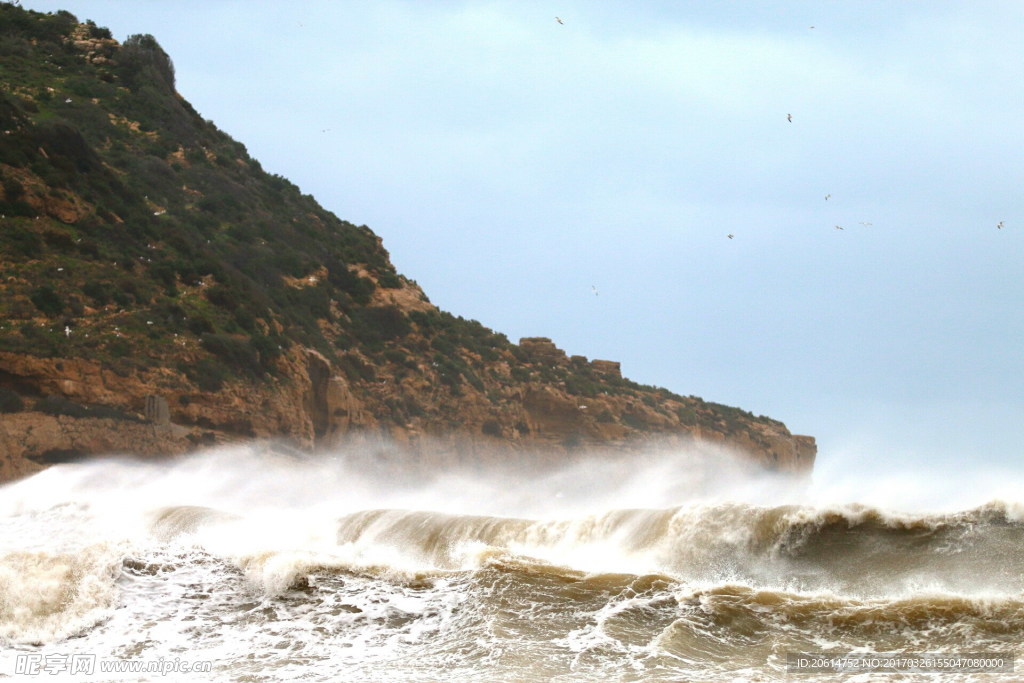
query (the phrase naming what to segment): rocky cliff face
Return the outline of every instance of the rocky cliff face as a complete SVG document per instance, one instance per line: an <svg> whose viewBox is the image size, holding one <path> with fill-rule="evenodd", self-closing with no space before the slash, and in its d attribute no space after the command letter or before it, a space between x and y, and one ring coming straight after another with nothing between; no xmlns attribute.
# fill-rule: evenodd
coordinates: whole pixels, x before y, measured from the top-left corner
<svg viewBox="0 0 1024 683"><path fill-rule="evenodd" d="M381 435L412 448L449 448L468 459L490 453L542 452L558 459L589 448L628 452L647 442L704 440L731 445L769 468L808 472L816 455L813 438L791 435L781 422L624 379L618 362L569 356L549 339L534 336L513 344L499 333L436 309L415 283L396 273L380 240L367 228L340 221L282 178L266 174L241 146L201 118L173 89L173 65L151 36L133 36L120 46L106 31L64 13L42 15L4 4L0 8L0 81L0 227L0 479L19 476L51 463L97 453L172 454L236 439L277 438L303 449L324 447L357 434Z"/></svg>
<svg viewBox="0 0 1024 683"><path fill-rule="evenodd" d="M0 415L0 477L20 476L46 465L97 453L176 454L215 444L253 438L280 439L298 449L328 448L354 435L384 437L413 450L429 448L434 459L444 450L460 460L540 452L557 459L592 450L627 453L649 444L682 446L692 442L710 442L732 447L770 469L806 473L813 465L816 449L813 437L791 435L780 422L752 418L738 410L713 406L693 397L678 397L662 390L631 389L599 392L589 396L572 393L565 381L511 380L511 367L524 368L539 377L569 360L553 355L535 361L497 360L478 369L482 387L465 384L454 395L432 363L397 381L390 379L402 374L380 367L375 381L353 380L315 349L297 348L282 359L280 380L266 384L233 383L216 392L199 391L186 377L162 368L123 374L86 359L41 358L23 354L0 353L0 377L9 385L28 387L42 409ZM52 396L68 400L53 406Z"/></svg>

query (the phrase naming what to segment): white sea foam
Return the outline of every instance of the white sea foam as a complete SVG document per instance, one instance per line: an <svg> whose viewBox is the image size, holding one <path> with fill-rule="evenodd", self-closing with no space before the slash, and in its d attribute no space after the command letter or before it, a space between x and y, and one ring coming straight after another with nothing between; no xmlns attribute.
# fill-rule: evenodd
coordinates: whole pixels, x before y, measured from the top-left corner
<svg viewBox="0 0 1024 683"><path fill-rule="evenodd" d="M84 631L108 616L116 598L115 581L120 572L121 558L117 549L103 544L85 546L73 553L51 553L39 551L10 552L0 555L0 640L12 643L47 643L61 640Z"/></svg>
<svg viewBox="0 0 1024 683"><path fill-rule="evenodd" d="M457 679L565 680L610 677L627 669L640 678L674 680L700 670L710 672L719 657L747 657L737 671L759 671L762 664L736 651L747 627L795 642L858 645L875 636L869 621L936 624L929 632L947 639L956 631L946 621L965 614L964 631L985 638L985 619L1013 634L1023 621L1024 561L1019 550L1023 509L1019 494L993 486L1003 497L968 495L987 504L938 510L936 505L882 505L849 481L832 481L827 469L810 480L793 480L752 470L718 448L681 452L661 449L630 458L578 460L563 468L427 467L385 445L295 458L260 446L225 448L167 463L145 463L128 458L55 466L37 476L0 488L0 635L19 648L45 642L71 652L103 652L113 657L181 657L183 653L222 662L222 680L242 677L298 679L344 668L344 680L380 679L382 672L401 672L403 680L434 680L440 670ZM895 642L914 642L912 633L890 626ZM883 481L878 490L897 491L896 482ZM696 652L709 668L693 669Z"/></svg>

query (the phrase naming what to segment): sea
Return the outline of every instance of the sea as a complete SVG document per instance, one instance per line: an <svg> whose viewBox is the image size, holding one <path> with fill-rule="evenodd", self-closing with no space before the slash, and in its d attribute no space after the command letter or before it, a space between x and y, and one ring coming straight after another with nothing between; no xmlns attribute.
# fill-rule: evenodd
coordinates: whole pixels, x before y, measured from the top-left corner
<svg viewBox="0 0 1024 683"><path fill-rule="evenodd" d="M236 445L160 462L125 456L62 464L0 488L0 679L20 681L503 681L1007 681L1024 679L1024 489L1004 476L907 474L829 477L826 471L798 477L767 473L711 445L673 446L620 456L578 454L559 463L499 454L474 461L423 457L384 442L360 442L304 456L267 443Z"/></svg>

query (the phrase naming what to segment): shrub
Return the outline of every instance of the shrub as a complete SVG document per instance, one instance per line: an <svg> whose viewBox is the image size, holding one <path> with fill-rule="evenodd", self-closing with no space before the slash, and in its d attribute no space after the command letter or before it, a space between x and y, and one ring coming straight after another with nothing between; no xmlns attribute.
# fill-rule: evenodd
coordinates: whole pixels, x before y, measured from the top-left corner
<svg viewBox="0 0 1024 683"><path fill-rule="evenodd" d="M113 86L93 77L78 76L70 78L65 82L64 86L67 91L73 95L84 98L101 97L109 97L116 92Z"/></svg>
<svg viewBox="0 0 1024 683"><path fill-rule="evenodd" d="M4 178L3 183L3 189L6 201L13 202L20 200L24 194L24 187L16 178Z"/></svg>
<svg viewBox="0 0 1024 683"><path fill-rule="evenodd" d="M204 392L217 392L222 389L227 378L227 371L222 365L213 359L206 358L184 368L184 374Z"/></svg>
<svg viewBox="0 0 1024 683"><path fill-rule="evenodd" d="M21 225L15 224L8 224L0 234L11 246L13 251L28 259L37 258L42 255L44 246L42 238L36 233Z"/></svg>
<svg viewBox="0 0 1024 683"><path fill-rule="evenodd" d="M109 354L115 358L125 358L131 356L133 351L132 345L126 340L122 338L117 338L110 341L106 344L106 348Z"/></svg>
<svg viewBox="0 0 1024 683"><path fill-rule="evenodd" d="M247 339L243 339L224 334L205 333L201 337L201 343L204 349L215 355L232 368L249 375L260 374L259 370L260 366L258 354L251 344Z"/></svg>
<svg viewBox="0 0 1024 683"><path fill-rule="evenodd" d="M149 269L149 275L163 285L165 293L169 296L174 296L177 294L176 281L177 272L172 263L165 261L159 261L152 264Z"/></svg>
<svg viewBox="0 0 1024 683"><path fill-rule="evenodd" d="M283 354L283 348L288 342L275 336L267 336L260 334L253 334L250 339L250 343L257 356L259 364L265 371L269 372L274 369L274 362Z"/></svg>
<svg viewBox="0 0 1024 683"><path fill-rule="evenodd" d="M42 234L45 243L56 251L60 251L66 253L75 251L75 245L70 235L65 232L58 232L48 231Z"/></svg>
<svg viewBox="0 0 1024 683"><path fill-rule="evenodd" d="M631 428L642 431L648 428L647 424L638 415L626 412L622 416L622 421Z"/></svg>
<svg viewBox="0 0 1024 683"><path fill-rule="evenodd" d="M114 289L111 294L111 298L119 307L126 308L132 305L135 299L127 292L121 289Z"/></svg>
<svg viewBox="0 0 1024 683"><path fill-rule="evenodd" d="M86 24L88 27L90 37L100 39L111 39L112 35L109 28L97 26L93 20L87 20Z"/></svg>
<svg viewBox="0 0 1024 683"><path fill-rule="evenodd" d="M359 341L371 346L377 345L382 342L398 339L407 335L412 331L412 327L407 317L397 308L390 306L377 306L352 310L350 314L352 323L351 332Z"/></svg>
<svg viewBox="0 0 1024 683"><path fill-rule="evenodd" d="M511 366L511 374L514 380L518 382L526 382L531 380L532 373L528 368L518 365Z"/></svg>
<svg viewBox="0 0 1024 683"><path fill-rule="evenodd" d="M332 268L329 273L328 279L331 284L348 294L356 304L364 305L368 304L375 288L372 281L354 274L342 265L337 268Z"/></svg>
<svg viewBox="0 0 1024 683"><path fill-rule="evenodd" d="M698 422L698 418L696 413L691 407L685 406L681 406L677 409L676 413L680 421L683 425L692 426L696 425Z"/></svg>
<svg viewBox="0 0 1024 683"><path fill-rule="evenodd" d="M204 315L200 313L195 313L187 318L186 325L189 331L198 336L200 336L206 333L210 333L214 331L214 327L210 320Z"/></svg>
<svg viewBox="0 0 1024 683"><path fill-rule="evenodd" d="M386 360L396 365L410 367L410 369L414 369L416 367L413 361L410 365L410 361L403 350L397 349L387 349L383 355Z"/></svg>
<svg viewBox="0 0 1024 683"><path fill-rule="evenodd" d="M49 356L56 355L57 351L57 340L55 335L43 328L38 328L31 323L27 323L18 329L27 346L26 350L35 355Z"/></svg>
<svg viewBox="0 0 1024 683"><path fill-rule="evenodd" d="M571 377L566 380L566 389L567 393L586 397L594 397L599 393L600 385L588 378Z"/></svg>
<svg viewBox="0 0 1024 683"><path fill-rule="evenodd" d="M77 128L63 121L46 121L36 127L35 134L41 148L45 149L52 164L67 176L81 173L85 174L102 168L102 162ZM60 180L70 180L70 178L63 178Z"/></svg>
<svg viewBox="0 0 1024 683"><path fill-rule="evenodd" d="M233 322L241 329L251 334L256 331L256 319L252 312L244 308L238 308L233 312L232 317Z"/></svg>
<svg viewBox="0 0 1024 683"><path fill-rule="evenodd" d="M23 217L30 218L38 215L36 210L32 206L26 202L21 200L13 201L0 201L0 212L3 216L12 218L19 217Z"/></svg>
<svg viewBox="0 0 1024 683"><path fill-rule="evenodd" d="M379 272L377 280L379 287L387 289L396 289L401 288L402 284L400 279L396 273L392 271L384 271L380 273Z"/></svg>
<svg viewBox="0 0 1024 683"><path fill-rule="evenodd" d="M29 56L32 50L31 44L22 37L14 35L0 35L0 56L17 57L25 57Z"/></svg>
<svg viewBox="0 0 1024 683"><path fill-rule="evenodd" d="M465 366L460 362L454 360L441 354L435 354L433 357L433 364L435 367L441 383L451 388L455 388L461 383Z"/></svg>
<svg viewBox="0 0 1024 683"><path fill-rule="evenodd" d="M365 363L357 356L347 354L341 357L338 364L348 379L355 380L375 381L376 377L373 367Z"/></svg>
<svg viewBox="0 0 1024 683"><path fill-rule="evenodd" d="M9 413L24 411L24 403L19 395L15 392L9 389L0 387L0 413Z"/></svg>
<svg viewBox="0 0 1024 683"><path fill-rule="evenodd" d="M214 305L229 311L234 311L239 305L239 296L233 289L225 285L215 285L217 286L207 288L204 293L206 298Z"/></svg>
<svg viewBox="0 0 1024 683"><path fill-rule="evenodd" d="M111 288L109 284L96 281L88 281L82 287L82 292L91 298L96 305L101 307L105 306L110 302L111 296Z"/></svg>
<svg viewBox="0 0 1024 683"><path fill-rule="evenodd" d="M57 292L49 285L43 285L34 289L29 297L33 303L40 311L48 316L52 317L60 315L64 309L64 304Z"/></svg>
<svg viewBox="0 0 1024 683"><path fill-rule="evenodd" d="M316 329L315 319L324 319L330 317L330 298L326 288L319 285L288 290L288 298L290 306L289 311L296 321L312 329Z"/></svg>
<svg viewBox="0 0 1024 683"><path fill-rule="evenodd" d="M151 34L134 34L125 39L118 57L118 63L121 67L122 76L133 90L147 84L160 84L166 92L174 93L175 75L172 61Z"/></svg>
<svg viewBox="0 0 1024 683"><path fill-rule="evenodd" d="M439 336L431 339L431 347L445 356L452 356L456 355L456 348L453 342L449 338Z"/></svg>

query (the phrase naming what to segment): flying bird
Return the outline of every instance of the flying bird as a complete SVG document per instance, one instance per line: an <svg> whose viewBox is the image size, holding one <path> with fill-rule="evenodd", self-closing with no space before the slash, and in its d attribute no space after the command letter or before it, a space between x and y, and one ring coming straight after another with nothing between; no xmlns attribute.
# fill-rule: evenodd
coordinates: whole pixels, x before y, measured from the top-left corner
<svg viewBox="0 0 1024 683"><path fill-rule="evenodd" d="M1000 221L997 225L997 229L1002 229L1004 226L1004 221Z"/></svg>
<svg viewBox="0 0 1024 683"><path fill-rule="evenodd" d="M592 285L592 290L595 296L598 296L599 294L599 293L596 287Z"/></svg>
<svg viewBox="0 0 1024 683"><path fill-rule="evenodd" d="M832 194L826 194L824 198L825 198L826 201L830 199L831 195Z"/></svg>
<svg viewBox="0 0 1024 683"><path fill-rule="evenodd" d="M787 116L787 120L788 122L792 122L792 115L788 113Z"/></svg>
<svg viewBox="0 0 1024 683"><path fill-rule="evenodd" d="M561 18L556 16L555 19L558 23L564 25L564 22L560 19Z"/></svg>
<svg viewBox="0 0 1024 683"><path fill-rule="evenodd" d="M844 230L844 228L843 227L839 225L835 225L835 229L840 230Z"/></svg>
<svg viewBox="0 0 1024 683"><path fill-rule="evenodd" d="M866 226L870 226L874 225L870 222L861 221L860 224L861 225Z"/></svg>
<svg viewBox="0 0 1024 683"><path fill-rule="evenodd" d="M735 235L731 234L731 233L726 236L730 239L733 239Z"/></svg>

